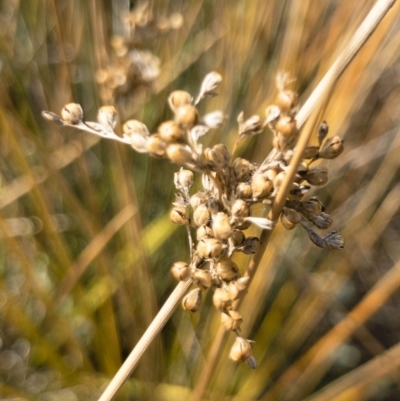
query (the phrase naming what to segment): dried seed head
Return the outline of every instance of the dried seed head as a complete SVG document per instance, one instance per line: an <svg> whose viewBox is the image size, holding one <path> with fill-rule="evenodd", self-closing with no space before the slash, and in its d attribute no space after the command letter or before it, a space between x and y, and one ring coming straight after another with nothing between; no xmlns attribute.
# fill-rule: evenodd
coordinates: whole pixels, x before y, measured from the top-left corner
<svg viewBox="0 0 400 401"><path fill-rule="evenodd" d="M275 105L272 105L267 107L265 112L266 116L266 120L265 123L274 126L275 124L278 120L281 114L281 111L279 107Z"/></svg>
<svg viewBox="0 0 400 401"><path fill-rule="evenodd" d="M238 180L236 181L243 181L248 175L250 170L250 166L249 161L243 158L236 158L233 163L232 166L233 171L236 179Z"/></svg>
<svg viewBox="0 0 400 401"><path fill-rule="evenodd" d="M174 278L178 280L185 281L191 277L191 270L188 264L184 262L175 262L171 268L171 272Z"/></svg>
<svg viewBox="0 0 400 401"><path fill-rule="evenodd" d="M297 104L297 100L298 98L297 93L291 90L280 90L278 94L276 101L276 103L280 109L282 113L289 113Z"/></svg>
<svg viewBox="0 0 400 401"><path fill-rule="evenodd" d="M211 215L211 214L206 204L201 204L194 210L193 217L193 221L195 225L199 227L200 226L206 225L210 221Z"/></svg>
<svg viewBox="0 0 400 401"><path fill-rule="evenodd" d="M231 212L232 216L240 218L248 217L250 214L250 208L248 204L243 200L241 199L236 199L231 208Z"/></svg>
<svg viewBox="0 0 400 401"><path fill-rule="evenodd" d="M190 104L186 104L178 108L175 112L175 121L181 128L186 129L190 129L196 125L198 121L199 117L199 115L198 111L195 106L194 106Z"/></svg>
<svg viewBox="0 0 400 401"><path fill-rule="evenodd" d="M222 280L228 281L233 280L239 277L239 271L238 267L235 262L234 262L230 259L224 259L219 262L218 262L216 266L216 270L217 274L221 277Z"/></svg>
<svg viewBox="0 0 400 401"><path fill-rule="evenodd" d="M252 355L252 349L250 343L246 340L241 337L238 336L230 351L229 358L236 362L245 361L249 359Z"/></svg>
<svg viewBox="0 0 400 401"><path fill-rule="evenodd" d="M184 192L188 192L189 188L193 185L194 176L192 171L185 169L181 168L179 172L174 174L174 179L175 187L179 190L183 190Z"/></svg>
<svg viewBox="0 0 400 401"><path fill-rule="evenodd" d="M236 190L236 197L242 199L247 199L252 197L253 196L253 192L252 187L250 184L243 182L241 182L237 185Z"/></svg>
<svg viewBox="0 0 400 401"><path fill-rule="evenodd" d="M229 238L231 236L232 232L232 228L229 220L229 216L225 213L221 212L218 212L217 214L213 216L212 221L212 227L214 235L214 237L221 240L225 240Z"/></svg>
<svg viewBox="0 0 400 401"><path fill-rule="evenodd" d="M328 169L324 166L319 165L313 167L309 170L305 176L305 178L309 184L316 186L320 186L326 184L328 180Z"/></svg>
<svg viewBox="0 0 400 401"><path fill-rule="evenodd" d="M175 112L181 107L185 105L190 105L192 102L192 97L188 92L181 90L176 90L171 93L168 98L168 102L172 111Z"/></svg>
<svg viewBox="0 0 400 401"><path fill-rule="evenodd" d="M192 312L196 312L199 308L201 304L202 298L202 291L198 288L192 290L187 294L186 294L182 301L183 310L184 309Z"/></svg>
<svg viewBox="0 0 400 401"><path fill-rule="evenodd" d="M340 155L343 151L344 150L343 141L340 137L336 136L335 136L326 141L322 149L319 153L319 157L325 159L333 159Z"/></svg>
<svg viewBox="0 0 400 401"><path fill-rule="evenodd" d="M161 157L165 155L166 147L167 146L164 140L162 140L160 136L158 134L154 134L150 136L149 136L147 141L146 143L147 151L148 151L150 155L157 157Z"/></svg>
<svg viewBox="0 0 400 401"><path fill-rule="evenodd" d="M65 105L61 111L61 117L64 121L64 122L68 124L75 125L81 123L84 117L82 107L78 104L74 103L70 103L66 105Z"/></svg>
<svg viewBox="0 0 400 401"><path fill-rule="evenodd" d="M202 238L197 244L197 248L198 255L202 258L213 258L217 259L221 257L224 254L226 247L220 240L213 238Z"/></svg>
<svg viewBox="0 0 400 401"><path fill-rule="evenodd" d="M323 141L326 137L328 133L329 129L329 127L326 121L322 121L318 129L318 142L320 147Z"/></svg>
<svg viewBox="0 0 400 401"><path fill-rule="evenodd" d="M288 116L281 116L275 125L275 129L280 133L286 138L293 136L296 133L297 129L296 122L292 117Z"/></svg>
<svg viewBox="0 0 400 401"><path fill-rule="evenodd" d="M325 247L336 250L338 249L342 249L344 246L344 240L339 231L338 230L334 230L324 237L323 240Z"/></svg>
<svg viewBox="0 0 400 401"><path fill-rule="evenodd" d="M112 106L103 106L99 109L97 117L99 123L109 131L113 131L116 125L117 121L117 113L116 109Z"/></svg>
<svg viewBox="0 0 400 401"><path fill-rule="evenodd" d="M261 199L270 195L273 189L273 185L271 181L267 180L264 176L260 174L257 174L252 177L251 185L253 196L253 198Z"/></svg>
<svg viewBox="0 0 400 401"><path fill-rule="evenodd" d="M296 211L292 209L284 207L283 209L280 217L282 225L287 229L290 230L296 227L301 221L301 214Z"/></svg>
<svg viewBox="0 0 400 401"><path fill-rule="evenodd" d="M167 121L163 123L158 127L158 131L159 133L161 138L168 143L170 143L181 142L185 140L186 135L184 131L178 126L178 124L173 121Z"/></svg>
<svg viewBox="0 0 400 401"><path fill-rule="evenodd" d="M123 126L122 128L124 136L131 137L133 133L134 134L137 134L143 137L147 137L150 135L147 126L141 122L137 120L128 120Z"/></svg>
<svg viewBox="0 0 400 401"><path fill-rule="evenodd" d="M219 310L225 310L231 308L232 302L232 301L226 288L216 288L213 295L213 303L215 307Z"/></svg>
<svg viewBox="0 0 400 401"><path fill-rule="evenodd" d="M243 322L243 318L241 314L237 311L233 310L230 310L225 313L224 311L221 315L221 322L226 329L229 330L236 331L234 330L239 330L242 322Z"/></svg>
<svg viewBox="0 0 400 401"><path fill-rule="evenodd" d="M197 283L200 287L202 289L208 289L212 284L212 277L210 271L206 270L197 269L194 273L193 278Z"/></svg>
<svg viewBox="0 0 400 401"><path fill-rule="evenodd" d="M239 124L239 138L240 140L247 136L250 136L255 135L261 133L265 125L265 123L258 115L254 115L242 123L242 120ZM241 116L243 119L242 115Z"/></svg>
<svg viewBox="0 0 400 401"><path fill-rule="evenodd" d="M170 214L170 218L173 223L180 225L190 225L190 219L189 214L186 208L182 206L177 206L172 209L172 210Z"/></svg>
<svg viewBox="0 0 400 401"><path fill-rule="evenodd" d="M170 161L176 164L184 164L193 162L192 151L189 146L180 144L169 144L166 149L166 154Z"/></svg>
<svg viewBox="0 0 400 401"><path fill-rule="evenodd" d="M225 114L221 111L216 111L209 113L204 116L203 119L204 124L211 129L214 129L222 127L224 123L227 118Z"/></svg>
<svg viewBox="0 0 400 401"><path fill-rule="evenodd" d="M196 210L198 206L202 204L206 204L208 197L205 193L201 192L199 192L191 196L190 201L190 205L192 206L193 210Z"/></svg>

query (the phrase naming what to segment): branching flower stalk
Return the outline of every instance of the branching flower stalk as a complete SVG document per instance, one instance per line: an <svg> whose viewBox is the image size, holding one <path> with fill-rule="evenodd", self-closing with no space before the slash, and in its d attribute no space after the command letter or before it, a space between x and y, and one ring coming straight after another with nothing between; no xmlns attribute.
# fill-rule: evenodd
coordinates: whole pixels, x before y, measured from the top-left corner
<svg viewBox="0 0 400 401"><path fill-rule="evenodd" d="M197 105L208 97L215 96L223 77L216 72L210 72L204 79L195 100L188 92L181 90L173 91L167 99L174 118L161 124L155 134L151 134L142 122L130 119L122 127L122 137L114 132L117 120L117 110L108 105L99 108L97 122L84 121L83 109L79 104L71 103L64 106L60 116L48 111L43 111L43 117L59 125L68 126L130 145L135 151L159 158L169 159L173 163L183 166L174 176L174 184L177 191L170 217L173 223L186 226L189 239L190 253L188 262L176 262L171 269L173 276L181 282L100 398L101 401L110 400L129 376L152 339L161 330L181 299L184 309L194 313L200 308L204 291L212 288L214 305L221 314L221 323L225 329L233 332L237 336L229 355L233 361L246 361L251 368L256 368L257 364L251 350L251 341L241 336L242 315L237 310L238 302L247 290L250 279L266 246L266 239L279 220L286 229L291 230L298 226L302 227L315 245L335 250L343 248L344 241L339 232L334 230L324 235L318 234L315 229L325 230L331 226L332 220L317 197L306 197L311 187L324 185L328 180L328 169L317 163L320 159L334 159L343 152L343 141L338 136L328 137L329 126L324 120L318 128L318 144L305 146L308 140L297 142L299 129L312 109L308 106L299 118L298 94L289 86L291 81L286 73L278 73L277 84L278 93L274 104L267 107L264 117L254 115L245 119L242 112L238 117L238 134L236 143L263 132L268 128L272 133L273 150L260 166L241 157L234 158L225 145L220 143L204 150L200 140L212 130L223 125L227 117L220 110L200 116ZM371 32L371 26L363 40L353 39L351 52L343 55L341 63L336 63L334 72L328 71L326 88L334 82ZM233 258L235 251L255 256L245 274L241 273ZM202 189L194 193L190 192L194 179L193 171L202 174ZM269 213L268 217L252 215L252 207L260 202ZM244 231L254 224L263 230L261 236L246 237ZM375 21L375 27L383 15Z"/></svg>

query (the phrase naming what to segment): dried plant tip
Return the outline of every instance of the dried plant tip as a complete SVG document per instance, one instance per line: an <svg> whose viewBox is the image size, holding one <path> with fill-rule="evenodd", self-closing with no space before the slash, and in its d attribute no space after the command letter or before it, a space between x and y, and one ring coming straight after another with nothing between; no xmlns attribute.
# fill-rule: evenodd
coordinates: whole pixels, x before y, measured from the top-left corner
<svg viewBox="0 0 400 401"><path fill-rule="evenodd" d="M301 221L302 217L300 213L292 209L284 207L283 209L280 217L282 225L287 229L290 230L296 227Z"/></svg>
<svg viewBox="0 0 400 401"><path fill-rule="evenodd" d="M278 120L281 114L281 112L280 108L276 105L271 105L267 107L265 113L266 114L266 118L265 123L274 126L275 124Z"/></svg>
<svg viewBox="0 0 400 401"><path fill-rule="evenodd" d="M192 290L183 298L182 303L183 309L193 312L196 312L199 308L201 304L202 300L202 291L198 288Z"/></svg>
<svg viewBox="0 0 400 401"><path fill-rule="evenodd" d="M168 102L172 111L175 112L181 107L185 105L190 105L192 102L192 97L188 92L181 90L176 90L171 93L168 98Z"/></svg>
<svg viewBox="0 0 400 401"><path fill-rule="evenodd" d="M212 277L210 271L206 270L196 269L195 274L194 272L193 278L197 283L200 287L202 289L208 289L212 284Z"/></svg>
<svg viewBox="0 0 400 401"><path fill-rule="evenodd" d="M68 103L70 104L65 105L61 111L61 117L64 121L65 123L73 125L76 125L82 122L84 116L82 108L79 104L73 103Z"/></svg>
<svg viewBox="0 0 400 401"><path fill-rule="evenodd" d="M163 140L168 143L172 143L181 142L185 140L186 136L184 131L180 128L178 124L173 121L167 121L163 123L158 127L158 132Z"/></svg>
<svg viewBox="0 0 400 401"><path fill-rule="evenodd" d="M340 155L343 151L344 150L343 141L339 136L335 136L326 141L326 142L323 147L323 148L319 153L319 157L325 159L333 159Z"/></svg>
<svg viewBox="0 0 400 401"><path fill-rule="evenodd" d="M229 217L226 213L220 212L218 212L212 219L212 227L214 235L214 237L221 240L225 240L229 238L230 237L232 233L232 229L231 225L229 221Z"/></svg>
<svg viewBox="0 0 400 401"><path fill-rule="evenodd" d="M192 152L189 146L185 145L177 144L169 144L167 147L166 152L167 156L170 160L172 162L176 164L185 164L193 162Z"/></svg>
<svg viewBox="0 0 400 401"><path fill-rule="evenodd" d="M154 134L150 136L149 136L147 141L146 144L147 151L148 151L150 155L157 157L163 157L165 154L167 145L165 141L161 139L161 138L158 134Z"/></svg>
<svg viewBox="0 0 400 401"><path fill-rule="evenodd" d="M328 180L328 169L324 166L319 165L313 167L309 170L305 176L305 178L309 184L316 186L320 186L326 184Z"/></svg>
<svg viewBox="0 0 400 401"><path fill-rule="evenodd" d="M222 127L224 123L227 118L225 114L221 111L216 111L209 113L204 116L203 119L204 124L211 129L214 129Z"/></svg>
<svg viewBox="0 0 400 401"><path fill-rule="evenodd" d="M264 176L260 174L257 174L252 177L251 185L253 196L253 198L261 199L270 195L273 189L273 185L271 181L267 180Z"/></svg>
<svg viewBox="0 0 400 401"><path fill-rule="evenodd" d="M42 117L47 120L61 126L65 124L64 123L62 119L56 114L52 112L48 111L42 111Z"/></svg>
<svg viewBox="0 0 400 401"><path fill-rule="evenodd" d="M230 310L225 313L224 311L221 315L221 322L226 329L229 330L235 331L236 330L240 330L240 327L243 321L243 318L241 314L237 311L233 310Z"/></svg>
<svg viewBox="0 0 400 401"><path fill-rule="evenodd" d="M221 279L225 281L229 281L234 280L239 277L239 270L237 264L230 259L224 259L217 263L216 267L215 268L217 273L220 277Z"/></svg>
<svg viewBox="0 0 400 401"><path fill-rule="evenodd" d="M189 279L191 276L191 270L188 264L184 262L175 262L171 268L171 272L174 278L181 281L185 281Z"/></svg>
<svg viewBox="0 0 400 401"><path fill-rule="evenodd" d="M326 247L330 249L335 249L333 250L342 249L344 246L344 240L339 231L338 230L334 230L326 235L323 239L323 241Z"/></svg>
<svg viewBox="0 0 400 401"><path fill-rule="evenodd" d="M326 121L322 121L318 129L318 142L320 147L323 141L326 137L329 131L329 127Z"/></svg>
<svg viewBox="0 0 400 401"><path fill-rule="evenodd" d="M190 104L188 104L178 108L175 113L175 120L176 122L181 128L186 129L190 129L196 125L198 121L199 118L199 114L197 108Z"/></svg>
<svg viewBox="0 0 400 401"><path fill-rule="evenodd" d="M246 340L241 337L238 336L230 351L229 358L236 362L239 362L248 360L252 355L252 349L249 341Z"/></svg>
<svg viewBox="0 0 400 401"><path fill-rule="evenodd" d="M245 122L239 123L239 140L241 140L248 136L252 136L261 133L266 123L257 115L253 115L253 116L246 120Z"/></svg>
<svg viewBox="0 0 400 401"><path fill-rule="evenodd" d="M213 295L213 303L215 307L219 310L226 310L230 308L231 308L232 302L232 301L226 288L216 288Z"/></svg>
<svg viewBox="0 0 400 401"><path fill-rule="evenodd" d="M211 218L211 214L206 204L201 204L194 210L193 217L193 221L194 223L197 227L205 225L209 222Z"/></svg>
<svg viewBox="0 0 400 401"><path fill-rule="evenodd" d="M195 102L196 105L202 98L216 96L216 93L214 92L221 83L222 81L222 77L219 73L215 72L209 72L205 77L202 82L199 94Z"/></svg>
<svg viewBox="0 0 400 401"><path fill-rule="evenodd" d="M112 106L103 106L99 109L97 118L99 123L104 127L107 131L112 132L116 125L117 121L117 113L116 109Z"/></svg>
<svg viewBox="0 0 400 401"><path fill-rule="evenodd" d="M146 125L141 122L137 120L128 120L123 126L122 128L124 136L130 137L132 134L136 134L140 135L144 137L148 137L150 134Z"/></svg>
<svg viewBox="0 0 400 401"><path fill-rule="evenodd" d="M190 219L189 214L185 207L181 206L177 206L172 209L172 210L170 214L170 218L173 223L180 225L190 225Z"/></svg>

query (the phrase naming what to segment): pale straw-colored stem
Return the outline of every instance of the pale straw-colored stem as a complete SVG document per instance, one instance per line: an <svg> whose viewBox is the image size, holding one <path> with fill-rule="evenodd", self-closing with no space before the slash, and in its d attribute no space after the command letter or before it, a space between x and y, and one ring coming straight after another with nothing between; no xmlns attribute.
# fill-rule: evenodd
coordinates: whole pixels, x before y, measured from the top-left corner
<svg viewBox="0 0 400 401"><path fill-rule="evenodd" d="M329 93L332 87L340 76L392 6L396 0L378 0L360 26L354 34L345 48L322 79L300 110L296 116L297 126L300 129L305 123L311 114L313 110L317 109L323 102L325 98L325 94ZM303 130L296 145L296 149L275 200L269 215L270 220L276 221L283 207L292 182L302 158L303 153L309 142L312 132L311 130ZM196 386L192 394L191 401L197 401L201 400L217 362L224 338L221 327L221 332L216 337L210 353L208 356L205 367L201 373ZM250 277L249 286L256 272L262 257L266 249L273 230L264 230L261 235L260 240L260 249L252 258L244 275ZM266 158L271 160L271 155Z"/></svg>
<svg viewBox="0 0 400 401"><path fill-rule="evenodd" d="M139 362L141 357L146 350L168 321L178 305L180 301L194 281L190 279L184 282L180 281L149 326L126 360L111 381L99 399L99 401L109 401L113 398L124 383L129 377Z"/></svg>

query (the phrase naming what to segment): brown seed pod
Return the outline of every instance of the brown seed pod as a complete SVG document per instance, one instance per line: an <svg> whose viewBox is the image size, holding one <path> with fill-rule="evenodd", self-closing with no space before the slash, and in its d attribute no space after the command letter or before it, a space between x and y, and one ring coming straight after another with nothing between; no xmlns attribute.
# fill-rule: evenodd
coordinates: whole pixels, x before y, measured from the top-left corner
<svg viewBox="0 0 400 401"><path fill-rule="evenodd" d="M224 255L226 247L220 240L213 238L204 238L197 242L197 247L196 247L198 255L202 258L211 258L218 259Z"/></svg>
<svg viewBox="0 0 400 401"><path fill-rule="evenodd" d="M282 113L288 113L297 105L297 101L298 97L297 93L291 90L280 90L278 94L275 102L280 109Z"/></svg>
<svg viewBox="0 0 400 401"><path fill-rule="evenodd" d="M196 269L194 273L193 278L197 283L200 287L202 289L208 289L212 284L212 277L210 271L206 270Z"/></svg>
<svg viewBox="0 0 400 401"><path fill-rule="evenodd" d="M190 201L190 205L192 206L193 210L196 210L197 207L202 204L206 204L208 197L205 193L201 192L199 192L191 196Z"/></svg>
<svg viewBox="0 0 400 401"><path fill-rule="evenodd" d="M229 358L236 362L245 361L252 356L252 349L250 343L246 340L241 337L238 336L230 351Z"/></svg>
<svg viewBox="0 0 400 401"><path fill-rule="evenodd" d="M245 159L241 158L236 158L233 163L232 166L233 171L234 175L238 182L239 181L243 181L248 175L250 170L249 161Z"/></svg>
<svg viewBox="0 0 400 401"><path fill-rule="evenodd" d="M175 115L175 121L181 128L186 129L190 129L197 124L199 118L199 114L197 108L190 104L186 104L186 105L180 107L176 110Z"/></svg>
<svg viewBox="0 0 400 401"><path fill-rule="evenodd" d="M181 142L185 141L186 137L184 130L182 130L178 124L173 121L167 121L163 123L158 127L158 132L163 140L168 143L172 143Z"/></svg>
<svg viewBox="0 0 400 401"><path fill-rule="evenodd" d="M244 218L250 216L250 209L249 205L245 201L241 199L236 199L231 208L231 212L232 216L240 218Z"/></svg>
<svg viewBox="0 0 400 401"><path fill-rule="evenodd" d="M271 181L267 180L264 176L260 174L257 174L252 177L251 185L253 196L253 198L261 199L270 195L273 189L273 185Z"/></svg>
<svg viewBox="0 0 400 401"><path fill-rule="evenodd" d="M300 213L292 209L284 207L283 209L280 217L282 225L287 229L290 230L296 227L301 221L302 217Z"/></svg>
<svg viewBox="0 0 400 401"><path fill-rule="evenodd" d="M258 250L260 246L260 243L259 238L255 237L250 237L246 238L239 250L246 254L255 254Z"/></svg>
<svg viewBox="0 0 400 401"><path fill-rule="evenodd" d="M275 129L280 133L286 138L293 136L296 132L297 130L296 121L292 118L289 116L281 116L277 122L276 121Z"/></svg>
<svg viewBox="0 0 400 401"><path fill-rule="evenodd" d="M186 208L182 206L175 206L172 210L170 214L170 218L173 223L180 225L190 225L191 221L190 220L189 214Z"/></svg>
<svg viewBox="0 0 400 401"><path fill-rule="evenodd" d="M252 197L253 196L253 192L252 187L250 184L243 182L241 182L237 185L236 190L236 197L242 199L247 199Z"/></svg>
<svg viewBox="0 0 400 401"><path fill-rule="evenodd" d="M239 230L233 230L232 234L231 235L228 240L231 247L237 247L241 245L245 240L245 236L243 232Z"/></svg>
<svg viewBox="0 0 400 401"><path fill-rule="evenodd" d="M198 228L196 232L196 238L198 241L204 238L212 237L213 235L213 230L209 227L205 225L203 225Z"/></svg>
<svg viewBox="0 0 400 401"><path fill-rule="evenodd" d="M320 147L323 141L326 137L328 133L329 129L329 127L326 121L322 121L318 129L318 142Z"/></svg>
<svg viewBox="0 0 400 401"><path fill-rule="evenodd" d="M125 122L122 128L124 135L129 136L133 134L138 134L144 137L148 137L150 135L147 126L141 122L137 120L127 120L129 121Z"/></svg>
<svg viewBox="0 0 400 401"><path fill-rule="evenodd" d="M179 164L184 164L189 163L193 161L192 152L192 151L189 146L181 144L169 144L166 149L166 154L172 163Z"/></svg>
<svg viewBox="0 0 400 401"><path fill-rule="evenodd" d="M189 105L192 103L192 99L191 95L187 92L182 90L176 90L171 93L168 98L168 102L173 112L176 112L178 108L179 108L185 105Z"/></svg>
<svg viewBox="0 0 400 401"><path fill-rule="evenodd" d="M230 309L232 304L232 300L230 298L228 291L224 288L216 288L213 295L213 303L215 307L219 310L225 310Z"/></svg>
<svg viewBox="0 0 400 401"><path fill-rule="evenodd" d="M228 166L229 162L229 153L225 145L221 144L217 144L212 148L206 148L204 151L204 157L207 161L208 167L215 171L220 171Z"/></svg>
<svg viewBox="0 0 400 401"><path fill-rule="evenodd" d="M191 270L188 264L184 262L175 262L171 268L171 272L174 278L178 280L185 281L191 277Z"/></svg>
<svg viewBox="0 0 400 401"><path fill-rule="evenodd" d="M229 216L227 214L222 212L218 212L217 214L213 216L212 221L212 228L214 235L214 237L221 240L225 240L227 239L231 236L232 232L232 228L229 220Z"/></svg>
<svg viewBox="0 0 400 401"><path fill-rule="evenodd" d="M208 209L207 205L203 204L198 206L195 210L193 214L193 221L194 223L197 227L205 225L210 221L211 215L210 211Z"/></svg>
<svg viewBox="0 0 400 401"><path fill-rule="evenodd" d="M311 218L309 218L315 226L321 229L326 229L330 227L332 223L332 221L331 217L327 214L323 212L322 212L318 215L312 215Z"/></svg>
<svg viewBox="0 0 400 401"><path fill-rule="evenodd" d="M79 104L74 103L70 103L66 105L65 105L61 111L61 118L68 124L74 125L78 124L82 122L84 116L82 108Z"/></svg>
<svg viewBox="0 0 400 401"><path fill-rule="evenodd" d="M304 151L303 156L304 159L311 159L316 158L318 154L319 148L318 146L313 146L309 145L309 147L308 145Z"/></svg>
<svg viewBox="0 0 400 401"><path fill-rule="evenodd" d="M165 155L166 148L166 144L164 140L162 140L158 134L154 134L150 136L149 136L147 141L146 143L147 151L148 151L150 155L157 157L161 157Z"/></svg>
<svg viewBox="0 0 400 401"><path fill-rule="evenodd" d="M322 149L319 153L319 157L325 159L333 159L340 155L343 151L344 150L343 141L339 136L335 136L327 140Z"/></svg>
<svg viewBox="0 0 400 401"><path fill-rule="evenodd" d="M224 259L217 263L215 268L217 273L221 278L223 280L228 281L233 280L239 277L239 270L237 264L230 259Z"/></svg>
<svg viewBox="0 0 400 401"><path fill-rule="evenodd" d="M196 312L199 308L201 304L202 300L202 293L201 289L197 288L196 288L192 290L187 294L186 294L182 301L183 310L184 309L192 312Z"/></svg>
<svg viewBox="0 0 400 401"><path fill-rule="evenodd" d="M235 331L236 330L240 330L240 327L243 321L243 317L242 316L238 311L233 310L229 310L221 313L221 322L226 329L229 330Z"/></svg>
<svg viewBox="0 0 400 401"><path fill-rule="evenodd" d="M320 186L326 184L328 180L328 169L324 166L319 165L313 167L309 170L305 176L305 178L309 184L316 186Z"/></svg>

